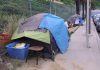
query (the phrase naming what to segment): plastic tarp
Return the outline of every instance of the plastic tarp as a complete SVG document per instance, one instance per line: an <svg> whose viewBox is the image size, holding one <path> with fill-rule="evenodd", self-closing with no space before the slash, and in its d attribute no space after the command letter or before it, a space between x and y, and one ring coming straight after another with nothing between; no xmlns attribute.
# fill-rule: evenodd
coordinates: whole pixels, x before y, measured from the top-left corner
<svg viewBox="0 0 100 70"><path fill-rule="evenodd" d="M66 27L64 23L64 20L61 18L51 14L49 14L44 17L44 18L41 22L41 23L39 27L41 28L45 28L49 30L52 34L55 39L59 49L60 49L61 53L65 53L67 50L69 43L68 39L69 41L68 29Z"/></svg>

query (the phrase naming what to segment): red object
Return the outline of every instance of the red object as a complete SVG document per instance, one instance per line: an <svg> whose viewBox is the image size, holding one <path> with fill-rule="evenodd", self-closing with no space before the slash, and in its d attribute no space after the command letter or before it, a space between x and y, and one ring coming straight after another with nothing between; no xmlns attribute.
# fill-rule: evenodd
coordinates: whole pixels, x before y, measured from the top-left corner
<svg viewBox="0 0 100 70"><path fill-rule="evenodd" d="M4 33L0 34L0 44L4 44L10 41L10 39L11 35L7 33Z"/></svg>

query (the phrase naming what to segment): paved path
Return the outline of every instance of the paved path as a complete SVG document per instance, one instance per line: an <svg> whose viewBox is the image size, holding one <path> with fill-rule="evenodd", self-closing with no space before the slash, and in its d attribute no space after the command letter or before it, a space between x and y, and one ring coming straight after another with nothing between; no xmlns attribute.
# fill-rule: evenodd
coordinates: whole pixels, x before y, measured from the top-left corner
<svg viewBox="0 0 100 70"><path fill-rule="evenodd" d="M100 70L100 48L99 43L100 45L100 40L95 28L92 22L92 28L91 26L92 30L91 28L91 34L89 38L89 46L92 48L87 48L86 45L86 34L85 29L86 31L85 26L80 27L76 32L72 35L69 49L66 55L67 57L68 58L73 62L75 66L73 66L77 69L75 70ZM71 69L74 70L76 69Z"/></svg>

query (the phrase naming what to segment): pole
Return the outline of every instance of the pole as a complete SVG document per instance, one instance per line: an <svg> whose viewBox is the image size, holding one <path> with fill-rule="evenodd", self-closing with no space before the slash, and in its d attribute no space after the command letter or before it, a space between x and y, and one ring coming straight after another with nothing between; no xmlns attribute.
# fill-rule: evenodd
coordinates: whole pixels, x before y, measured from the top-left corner
<svg viewBox="0 0 100 70"><path fill-rule="evenodd" d="M49 12L52 13L51 6L52 0L50 0L50 5Z"/></svg>
<svg viewBox="0 0 100 70"><path fill-rule="evenodd" d="M32 0L29 0L29 4L30 10L30 16L32 16L32 5L31 4Z"/></svg>
<svg viewBox="0 0 100 70"><path fill-rule="evenodd" d="M91 0L89 2L89 34L91 34Z"/></svg>
<svg viewBox="0 0 100 70"><path fill-rule="evenodd" d="M87 2L87 6L86 19L86 44L87 48L91 48L89 46L89 0L87 0L86 4Z"/></svg>
<svg viewBox="0 0 100 70"><path fill-rule="evenodd" d="M57 14L56 9L56 4L55 7L55 16Z"/></svg>
<svg viewBox="0 0 100 70"><path fill-rule="evenodd" d="M83 0L82 1L82 18L85 19L85 10L84 12L85 8L85 5Z"/></svg>
<svg viewBox="0 0 100 70"><path fill-rule="evenodd" d="M53 5L54 9L54 13L56 16L56 4L55 3ZM52 0L53 2L55 1L53 0Z"/></svg>

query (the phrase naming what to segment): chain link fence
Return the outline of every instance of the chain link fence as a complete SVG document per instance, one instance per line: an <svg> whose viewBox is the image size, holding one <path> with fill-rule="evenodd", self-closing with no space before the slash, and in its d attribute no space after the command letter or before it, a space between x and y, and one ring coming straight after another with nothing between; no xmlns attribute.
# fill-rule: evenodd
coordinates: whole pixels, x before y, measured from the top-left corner
<svg viewBox="0 0 100 70"><path fill-rule="evenodd" d="M57 3L51 2L47 0L0 0L0 33L4 32L5 31L12 33L13 33L16 28L17 28L18 24L25 20L25 19L38 13L42 13L43 12L47 13L51 13L61 17L65 19L66 21L71 15L75 14L75 5L71 6L73 5L66 5Z"/></svg>

